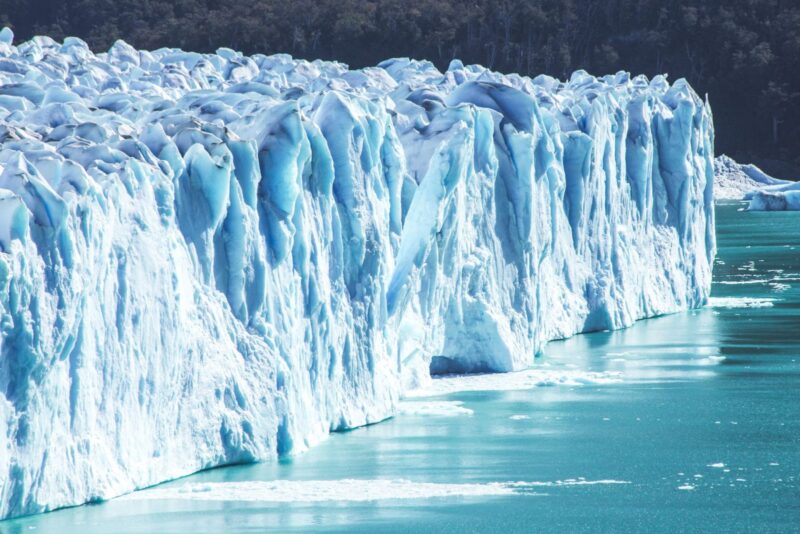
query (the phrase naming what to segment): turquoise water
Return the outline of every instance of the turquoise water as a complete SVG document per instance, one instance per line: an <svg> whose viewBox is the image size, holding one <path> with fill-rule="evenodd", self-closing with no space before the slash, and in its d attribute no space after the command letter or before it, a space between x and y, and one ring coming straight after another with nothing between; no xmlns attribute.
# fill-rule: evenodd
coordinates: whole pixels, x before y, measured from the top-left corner
<svg viewBox="0 0 800 534"><path fill-rule="evenodd" d="M575 378L561 385L510 391L469 391L431 399L444 404L426 406L448 411L448 415L401 415L384 423L336 435L302 455L279 462L213 470L157 487L151 499L123 499L0 523L3 532L257 532L269 527L278 531L417 532L640 531L797 531L800 527L800 213L751 213L738 211L740 204L723 204L717 207L718 260L713 291L716 307L644 321L624 331L583 335L549 345L537 366L548 372ZM510 481L524 481L519 485L491 485Z"/></svg>

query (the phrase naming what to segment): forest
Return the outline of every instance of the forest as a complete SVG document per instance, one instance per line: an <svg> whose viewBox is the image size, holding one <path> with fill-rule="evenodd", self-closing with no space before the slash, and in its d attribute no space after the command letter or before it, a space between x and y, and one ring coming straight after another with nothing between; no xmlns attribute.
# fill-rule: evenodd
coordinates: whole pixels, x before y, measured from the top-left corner
<svg viewBox="0 0 800 534"><path fill-rule="evenodd" d="M226 46L250 54L283 52L307 59L335 59L356 67L371 66L388 57L405 56L430 60L443 70L453 58L498 70L534 76L543 73L564 78L578 68L599 75L624 70L650 76L667 72L671 81L685 76L700 94L708 94L714 111L718 153L726 153L746 162L754 161L773 174L788 178L800 178L800 2L791 0L278 0L0 0L0 24L13 28L18 42L43 33L57 39L70 35L81 37L97 52L106 50L119 38L139 48L177 47L203 52Z"/></svg>

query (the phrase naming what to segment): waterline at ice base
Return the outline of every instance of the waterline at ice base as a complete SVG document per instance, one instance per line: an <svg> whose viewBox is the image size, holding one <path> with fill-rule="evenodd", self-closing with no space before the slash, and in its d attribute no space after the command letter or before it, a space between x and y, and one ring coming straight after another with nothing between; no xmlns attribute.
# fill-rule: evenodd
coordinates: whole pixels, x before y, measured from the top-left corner
<svg viewBox="0 0 800 534"><path fill-rule="evenodd" d="M285 55L247 57L226 48L209 55L170 49L139 51L119 41L107 53L93 54L82 40L39 37L16 45L6 29L0 35L0 424L6 438L0 451L0 516L9 517L109 498L210 467L263 460L302 451L329 433L391 418L404 390L426 386L437 373L503 372L528 368L547 341L581 332L622 328L639 319L702 306L708 299L715 248L713 198L713 128L710 108L684 81L619 74L597 78L579 70L567 81L506 75L454 61L444 74L427 62L396 58L358 71L333 62L295 60Z"/></svg>

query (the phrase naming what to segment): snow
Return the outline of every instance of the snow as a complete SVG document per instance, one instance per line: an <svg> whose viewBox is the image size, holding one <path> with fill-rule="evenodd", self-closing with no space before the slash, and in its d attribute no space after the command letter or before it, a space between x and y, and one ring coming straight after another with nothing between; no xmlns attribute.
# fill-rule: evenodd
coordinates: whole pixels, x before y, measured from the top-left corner
<svg viewBox="0 0 800 534"><path fill-rule="evenodd" d="M395 414L402 391L440 384L451 390L464 385L431 378L431 373L524 371L546 341L585 331L626 327L638 319L705 305L708 297L715 249L713 207L713 128L710 111L685 82L620 74L597 78L578 70L566 83L544 76L531 79L453 62L443 74L430 63L397 58L360 71L335 62L295 60L285 55L247 57L226 48L206 55L171 49L141 52L120 41L106 53L95 54L77 37L59 43L43 36L14 46L10 30L0 34L0 430L7 438L0 447L0 518L109 498L214 466L263 460L304 450L331 432L380 421ZM615 379L535 369L518 386ZM466 388L498 387L485 377Z"/></svg>

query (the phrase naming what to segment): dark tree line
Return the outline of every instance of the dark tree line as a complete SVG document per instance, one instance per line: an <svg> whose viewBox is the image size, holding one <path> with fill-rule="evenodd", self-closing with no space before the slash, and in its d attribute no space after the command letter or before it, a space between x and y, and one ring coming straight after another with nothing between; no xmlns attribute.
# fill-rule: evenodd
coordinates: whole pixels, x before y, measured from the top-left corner
<svg viewBox="0 0 800 534"><path fill-rule="evenodd" d="M718 152L726 152L743 159L778 159L800 166L800 2L793 0L256 0L0 0L0 24L12 26L19 41L41 33L59 39L71 34L85 39L94 50L105 50L119 37L139 48L180 47L197 51L212 51L224 45L248 53L288 52L298 57L342 60L354 67L373 65L387 57L406 56L430 59L443 69L455 56L467 63L479 63L501 71L535 75L543 72L563 78L579 67L598 75L623 69L648 75L668 72L672 80L685 76L699 93L709 93L715 115ZM778 174L792 173L790 165L770 167Z"/></svg>

